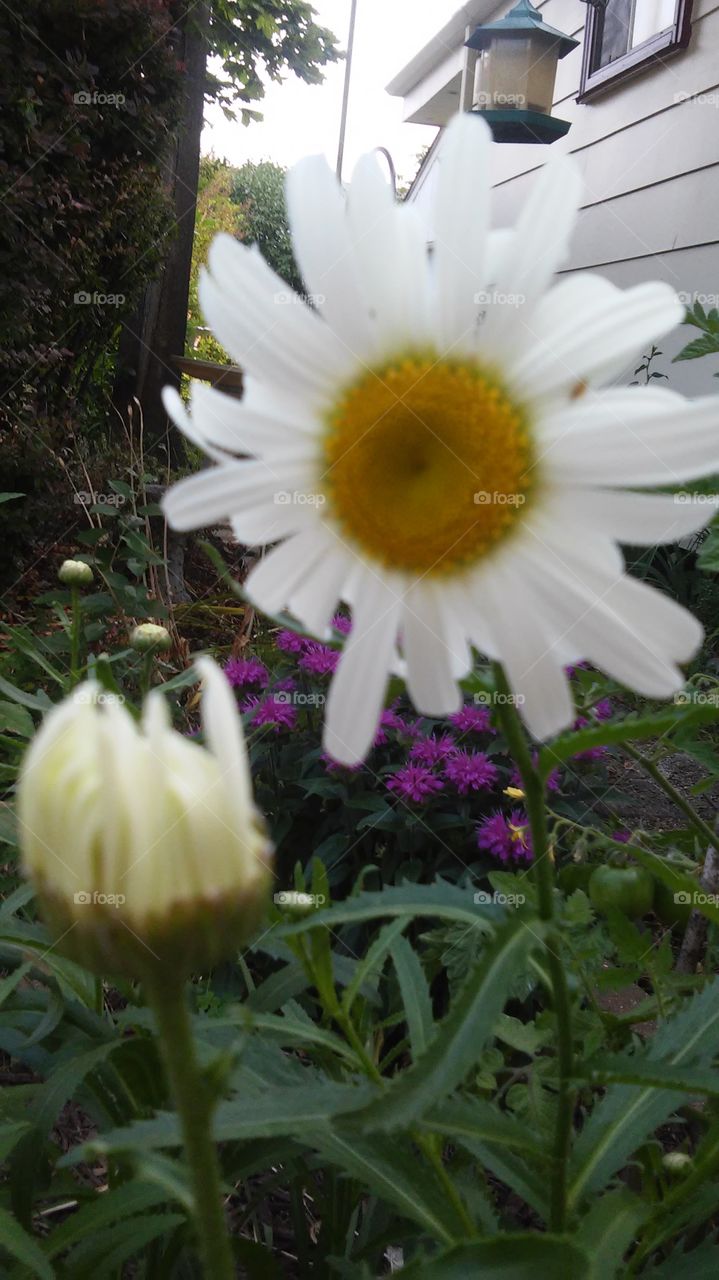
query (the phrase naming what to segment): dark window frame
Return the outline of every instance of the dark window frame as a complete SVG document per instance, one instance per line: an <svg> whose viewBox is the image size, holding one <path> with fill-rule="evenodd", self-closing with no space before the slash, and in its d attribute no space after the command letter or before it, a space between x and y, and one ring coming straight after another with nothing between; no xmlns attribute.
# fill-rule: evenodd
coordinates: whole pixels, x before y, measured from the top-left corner
<svg viewBox="0 0 719 1280"><path fill-rule="evenodd" d="M587 102L609 87L622 83L643 69L688 46L691 38L693 0L676 0L675 22L671 27L649 39L607 65L600 67L595 66L601 39L603 14L600 8L588 2L579 95L576 101Z"/></svg>

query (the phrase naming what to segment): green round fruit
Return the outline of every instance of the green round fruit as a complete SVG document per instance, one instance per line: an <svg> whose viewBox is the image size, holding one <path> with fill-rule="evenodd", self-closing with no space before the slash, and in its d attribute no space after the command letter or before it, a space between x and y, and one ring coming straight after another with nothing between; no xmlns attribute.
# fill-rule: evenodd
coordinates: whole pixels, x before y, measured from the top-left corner
<svg viewBox="0 0 719 1280"><path fill-rule="evenodd" d="M655 913L663 924L685 928L692 910L692 900L686 901L687 894L679 890L675 891L663 882L657 881L655 885L654 906Z"/></svg>
<svg viewBox="0 0 719 1280"><path fill-rule="evenodd" d="M598 911L605 913L611 909L617 910L629 917L635 918L644 916L651 910L654 896L654 880L642 867L617 867L609 865L598 866L593 872L589 881L589 895L592 903Z"/></svg>

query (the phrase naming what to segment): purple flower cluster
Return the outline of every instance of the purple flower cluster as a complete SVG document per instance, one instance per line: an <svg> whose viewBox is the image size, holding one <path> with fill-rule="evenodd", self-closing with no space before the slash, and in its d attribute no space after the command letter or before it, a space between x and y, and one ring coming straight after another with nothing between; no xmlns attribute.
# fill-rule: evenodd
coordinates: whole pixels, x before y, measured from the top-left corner
<svg viewBox="0 0 719 1280"><path fill-rule="evenodd" d="M507 816L499 811L486 818L477 828L477 846L505 864L514 861L532 861L533 851L527 816L521 810L514 810Z"/></svg>
<svg viewBox="0 0 719 1280"><path fill-rule="evenodd" d="M403 798L418 803L422 803L435 794L443 790L444 786L442 779L428 769L420 765L409 763L390 777L387 783L387 788Z"/></svg>
<svg viewBox="0 0 719 1280"><path fill-rule="evenodd" d="M263 663L257 659L253 658L246 659L232 658L225 663L223 670L228 681L233 688L238 689L253 685L265 689L269 680L269 672Z"/></svg>
<svg viewBox="0 0 719 1280"><path fill-rule="evenodd" d="M338 651L319 643L306 642L304 651L298 661L298 666L312 675L321 676L333 673L337 666L340 656Z"/></svg>
<svg viewBox="0 0 719 1280"><path fill-rule="evenodd" d="M440 764L457 749L456 739L450 734L444 734L437 738L425 735L416 738L409 752L410 761L430 767Z"/></svg>
<svg viewBox="0 0 719 1280"><path fill-rule="evenodd" d="M489 790L496 784L498 777L498 770L485 753L476 751L456 750L450 757L444 766L444 775L457 789L460 795L466 795L471 791Z"/></svg>
<svg viewBox="0 0 719 1280"><path fill-rule="evenodd" d="M489 708L484 705L475 705L467 704L460 711L450 716L450 723L461 733L495 733L491 723L491 714Z"/></svg>
<svg viewBox="0 0 719 1280"><path fill-rule="evenodd" d="M261 700L254 698L249 700L243 705L242 710L250 714L250 723L255 727L266 727L277 733L294 728L297 720L297 708L286 698L272 694Z"/></svg>

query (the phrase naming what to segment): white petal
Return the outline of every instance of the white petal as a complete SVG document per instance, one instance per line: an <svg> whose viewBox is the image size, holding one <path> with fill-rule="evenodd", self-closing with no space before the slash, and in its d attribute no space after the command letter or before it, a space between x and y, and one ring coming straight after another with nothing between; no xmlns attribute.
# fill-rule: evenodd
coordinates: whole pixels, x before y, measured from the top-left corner
<svg viewBox="0 0 719 1280"><path fill-rule="evenodd" d="M455 117L447 129L440 148L438 193L435 226L434 263L437 279L437 341L441 353L473 353L476 348L477 328L480 305L477 297L485 285L485 278L490 199L489 173L490 131L483 121L470 113L461 113Z"/></svg>
<svg viewBox="0 0 719 1280"><path fill-rule="evenodd" d="M212 445L201 430L198 423L188 413L184 403L177 389L171 386L167 386L162 389L161 396L164 407L168 415L173 422L194 445L209 455L215 462L222 463L226 460L226 455Z"/></svg>
<svg viewBox="0 0 719 1280"><path fill-rule="evenodd" d="M439 594L429 583L421 583L409 589L405 595L402 613L402 647L407 666L407 679L408 691L417 710L432 717L449 715L459 710L462 700L453 671L455 664L463 662L464 652L453 653L448 644L448 630Z"/></svg>
<svg viewBox="0 0 719 1280"><path fill-rule="evenodd" d="M366 570L364 581L353 616L353 627L344 648L337 671L333 677L327 702L324 742L325 750L336 760L344 764L353 764L363 759L372 745L384 700L389 671L394 656L401 600L393 584Z"/></svg>
<svg viewBox="0 0 719 1280"><path fill-rule="evenodd" d="M607 391L582 399L551 416L552 444L545 430L544 461L551 464L552 474L559 480L588 485L657 484L675 484L719 471L719 397L706 397L692 402L668 390L638 388Z"/></svg>
<svg viewBox="0 0 719 1280"><path fill-rule="evenodd" d="M516 329L518 322L533 325L532 311L567 254L581 195L581 178L575 161L570 156L560 156L549 161L535 182L531 194L516 224L512 252L506 256L503 268L497 276L495 290L499 302L488 309L481 335L482 352L490 356L503 354L510 332ZM519 308L511 302L503 303L500 299L521 299Z"/></svg>
<svg viewBox="0 0 719 1280"><path fill-rule="evenodd" d="M200 274L198 296L203 313L217 338L235 362L243 369L267 382L274 383L287 394L297 392L315 404L326 403L331 397L332 380L319 378L302 359L301 354L283 345L281 339L282 326L278 317L283 308L276 306L260 319L243 310L240 302L230 297L204 269Z"/></svg>
<svg viewBox="0 0 719 1280"><path fill-rule="evenodd" d="M412 343L420 344L427 338L428 294L428 263L426 239L418 228L416 211L398 204L374 154L361 157L354 171L347 202L351 240L368 313L371 317L377 357Z"/></svg>
<svg viewBox="0 0 719 1280"><path fill-rule="evenodd" d="M327 636L329 629L329 624L342 594L342 590L352 569L352 558L344 546L333 539L328 530L326 534L325 550L316 568L291 595L288 605L294 616L298 618L306 629L319 636Z"/></svg>
<svg viewBox="0 0 719 1280"><path fill-rule="evenodd" d="M565 509L572 512L578 524L585 523L591 529L626 544L651 546L674 542L703 528L712 518L719 504L719 498L692 501L689 495L672 495L640 493L629 491L584 488L580 490L572 490L564 496Z"/></svg>
<svg viewBox="0 0 719 1280"><path fill-rule="evenodd" d="M296 258L308 291L321 314L342 343L361 359L366 358L373 351L370 322L350 238L344 196L324 157L316 156L303 160L290 171L287 178L287 203Z"/></svg>
<svg viewBox="0 0 719 1280"><path fill-rule="evenodd" d="M331 389L335 382L351 374L354 362L345 345L338 340L316 311L311 309L268 265L255 245L249 248L227 234L219 234L211 245L208 261L213 278L232 306L241 310L250 327L258 336L271 327L273 345L295 363L307 370L319 385Z"/></svg>
<svg viewBox="0 0 719 1280"><path fill-rule="evenodd" d="M251 572L245 584L246 593L252 602L265 613L274 614L288 606L291 598L308 576L314 571L326 552L327 538L323 528L313 526L300 532L269 552Z"/></svg>
<svg viewBox="0 0 719 1280"><path fill-rule="evenodd" d="M208 657L197 658L195 665L204 686L201 705L203 730L209 748L223 766L227 792L238 816L239 822L247 823L253 810L253 801L247 750L233 692L229 683L216 663Z"/></svg>
<svg viewBox="0 0 719 1280"><path fill-rule="evenodd" d="M683 319L684 309L675 292L667 285L657 282L643 284L619 293L602 290L595 300L595 289L591 290L592 304L579 316L569 309L550 330L543 323L541 305L528 322L536 335L536 341L512 369L512 385L517 393L532 398L558 394L594 377L597 371L615 367L619 373L631 358L631 352L642 350L674 328Z"/></svg>
<svg viewBox="0 0 719 1280"><path fill-rule="evenodd" d="M541 593L535 593L532 574L527 572L521 559L516 556L512 575L491 568L484 574L482 584L483 602L489 616L501 663L524 720L535 738L544 740L571 724L575 717L570 687L563 666L563 657L553 646L554 632L542 610ZM517 617L517 601L528 614L526 623Z"/></svg>
<svg viewBox="0 0 719 1280"><path fill-rule="evenodd" d="M245 506L286 507L281 517L292 526L305 523L309 503L296 501L297 495L308 492L311 470L304 464L278 466L276 470L263 461L226 462L180 481L165 494L162 504L168 522L179 531L206 527L216 522L240 515Z"/></svg>
<svg viewBox="0 0 719 1280"><path fill-rule="evenodd" d="M195 381L192 388L191 401L193 425L205 448L210 444L235 453L246 453L258 456L275 453L279 450L291 450L296 454L303 446L307 447L309 457L314 446L314 434L312 430L280 417L270 417L248 410L242 401Z"/></svg>

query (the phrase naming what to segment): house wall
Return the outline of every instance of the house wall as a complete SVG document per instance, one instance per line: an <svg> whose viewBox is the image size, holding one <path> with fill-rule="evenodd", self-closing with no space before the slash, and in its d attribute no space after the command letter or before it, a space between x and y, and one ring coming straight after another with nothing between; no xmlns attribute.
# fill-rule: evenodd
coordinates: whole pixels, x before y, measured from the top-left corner
<svg viewBox="0 0 719 1280"><path fill-rule="evenodd" d="M719 257L719 0L695 0L691 45L584 104L577 103L582 57L581 45L559 63L553 114L573 123L567 136L553 145L551 154L564 150L575 155L585 180L584 201L567 262L567 271L595 269L622 287L650 279L664 279L683 294L707 296L709 305L719 305ZM495 188L495 226L512 225L538 171L550 153L546 146L504 145L494 147L492 181ZM665 356L656 367L670 374L672 387L694 394L716 392L717 359L671 365L671 359L697 331L681 326L661 344ZM578 0L546 0L538 4L547 22L582 41L587 7ZM433 196L441 159L441 137L409 195L426 218L431 238ZM411 94L415 112L423 95L421 84ZM508 3L494 7L493 16L500 16L512 6Z"/></svg>

